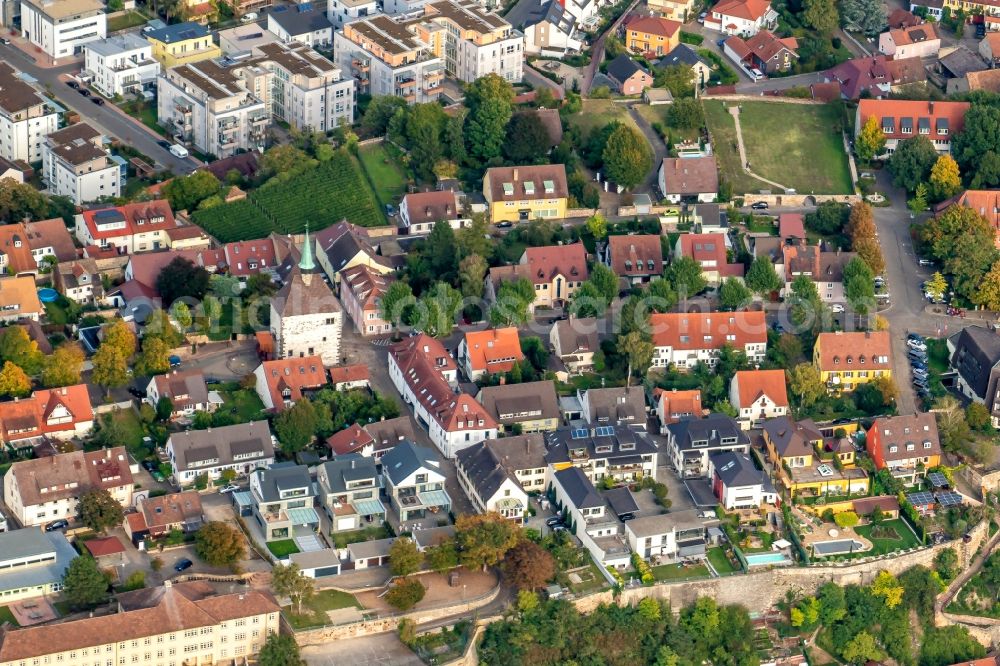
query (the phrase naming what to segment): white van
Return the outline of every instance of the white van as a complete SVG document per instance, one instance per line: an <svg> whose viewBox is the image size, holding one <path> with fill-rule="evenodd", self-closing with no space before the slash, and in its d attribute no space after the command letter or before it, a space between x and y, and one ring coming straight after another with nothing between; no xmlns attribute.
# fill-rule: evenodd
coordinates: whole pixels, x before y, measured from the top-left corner
<svg viewBox="0 0 1000 666"><path fill-rule="evenodd" d="M178 144L172 144L169 149L172 154L180 158L185 158L189 156L189 151L185 147Z"/></svg>
<svg viewBox="0 0 1000 666"><path fill-rule="evenodd" d="M241 23L248 23L254 21L258 19L258 14L254 12L249 12L241 17Z"/></svg>

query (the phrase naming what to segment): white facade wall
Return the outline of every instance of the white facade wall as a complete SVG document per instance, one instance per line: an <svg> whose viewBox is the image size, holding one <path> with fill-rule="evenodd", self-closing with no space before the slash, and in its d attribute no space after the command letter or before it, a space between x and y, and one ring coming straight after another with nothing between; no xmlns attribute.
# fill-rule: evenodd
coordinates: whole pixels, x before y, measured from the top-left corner
<svg viewBox="0 0 1000 666"><path fill-rule="evenodd" d="M106 38L106 15L103 10L93 10L82 13L79 18L71 18L56 20L49 16L41 9L28 2L21 1L21 16L22 34L32 44L42 49L46 54L55 59L74 56L81 52L85 44Z"/></svg>
<svg viewBox="0 0 1000 666"><path fill-rule="evenodd" d="M430 58L426 60L397 67L392 67L348 39L339 32L334 35L334 61L339 64L344 72L351 72L351 60L356 56L370 61L368 93L372 96L398 96L397 79L413 79L416 84L410 89L415 95L414 103L437 102L441 91L428 92L428 84L424 77L443 72L446 65L441 58Z"/></svg>
<svg viewBox="0 0 1000 666"><path fill-rule="evenodd" d="M343 312L334 312L282 317L271 304L271 327L276 343L277 358L301 357L319 355L326 366L340 364L340 354L343 320Z"/></svg>
<svg viewBox="0 0 1000 666"><path fill-rule="evenodd" d="M713 368L717 361L719 351L715 349L683 350L673 348L669 346L657 346L654 350L654 355L652 365L654 367L664 368L672 364L679 370L684 370L692 368L701 360ZM749 343L744 346L743 350L751 364L762 362L766 356L766 342L759 343Z"/></svg>
<svg viewBox="0 0 1000 666"><path fill-rule="evenodd" d="M287 81L283 87L284 99L281 103L285 111L284 120L297 129L306 130L325 131L333 129L341 125L353 124L355 103L355 82L352 78L336 81L332 81L311 89L293 85Z"/></svg>
<svg viewBox="0 0 1000 666"><path fill-rule="evenodd" d="M53 109L34 117L28 117L29 113L25 111L12 116L0 110L0 156L10 161L19 160L32 163L42 160L42 147L46 136L59 128L59 116Z"/></svg>
<svg viewBox="0 0 1000 666"><path fill-rule="evenodd" d="M74 167L63 160L51 150L46 142L43 146L43 175L50 194L69 197L77 205L98 200L102 197L119 197L121 192L121 179L119 165L107 159L106 166L94 169L93 166Z"/></svg>
<svg viewBox="0 0 1000 666"><path fill-rule="evenodd" d="M465 82L470 83L492 72L511 82L520 82L523 76L524 50L524 38L519 34L515 33L506 39L484 46L479 46L468 40L454 40L449 33L448 40L453 41L456 55L454 63L449 62L449 69L453 68L453 76Z"/></svg>
<svg viewBox="0 0 1000 666"><path fill-rule="evenodd" d="M152 56L152 48L149 44L136 48L124 50L112 56L105 56L94 50L91 45L85 47L85 69L94 75L92 86L107 96L124 95L136 86L143 88L155 85L157 77L160 72L160 64Z"/></svg>
<svg viewBox="0 0 1000 666"><path fill-rule="evenodd" d="M457 465L457 475L460 486L472 503L476 510L480 513L496 512L508 518L522 520L524 515L524 510L528 505L528 496L522 487L509 478L505 479L499 488L489 497L481 497L475 486L471 483L466 474L466 470L461 465ZM520 501L522 510L516 512L500 508L502 501L513 499Z"/></svg>
<svg viewBox="0 0 1000 666"><path fill-rule="evenodd" d="M4 478L4 502L23 527L37 527L56 520L63 519L72 520L76 518L78 505L78 495L41 504L23 505L21 495L13 473L9 472ZM132 506L132 484L108 488L109 493L124 507Z"/></svg>
<svg viewBox="0 0 1000 666"><path fill-rule="evenodd" d="M379 13L377 2L364 0L356 3L348 3L341 0L327 0L327 17L336 29L352 21ZM394 0L390 0L386 5L385 13L392 14L388 7ZM422 0L420 6L427 1Z"/></svg>
<svg viewBox="0 0 1000 666"><path fill-rule="evenodd" d="M324 29L296 34L290 33L275 20L273 15L269 13L267 27L268 31L272 32L283 42L288 43L296 41L307 45L313 47L321 46L326 47L332 44L333 28L329 27Z"/></svg>

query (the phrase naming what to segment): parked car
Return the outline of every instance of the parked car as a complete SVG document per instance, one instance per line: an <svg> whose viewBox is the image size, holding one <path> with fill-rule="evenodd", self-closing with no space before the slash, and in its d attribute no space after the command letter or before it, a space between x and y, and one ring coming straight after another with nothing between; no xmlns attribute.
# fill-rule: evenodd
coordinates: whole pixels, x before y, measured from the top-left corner
<svg viewBox="0 0 1000 666"><path fill-rule="evenodd" d="M397 213L397 209L391 204L385 204L385 213L387 217L394 217Z"/></svg>
<svg viewBox="0 0 1000 666"><path fill-rule="evenodd" d="M830 306L831 312L836 313L841 313L845 312L845 308L843 304L835 303Z"/></svg>
<svg viewBox="0 0 1000 666"><path fill-rule="evenodd" d="M914 340L922 342L926 341L924 337L918 334L912 332L907 335L907 339L910 340Z"/></svg>
<svg viewBox="0 0 1000 666"><path fill-rule="evenodd" d="M96 97L91 97L91 101L95 104L99 106L103 106L106 102L104 100L100 98L95 96Z"/></svg>
<svg viewBox="0 0 1000 666"><path fill-rule="evenodd" d="M769 204L767 202L761 201L754 203L750 206L752 210L766 210L769 208Z"/></svg>
<svg viewBox="0 0 1000 666"><path fill-rule="evenodd" d="M704 24L707 17L707 12L701 12L697 20L699 24Z"/></svg>
<svg viewBox="0 0 1000 666"><path fill-rule="evenodd" d="M169 150L172 144L168 141L164 140L158 140L157 143L159 146L165 149Z"/></svg>
<svg viewBox="0 0 1000 666"><path fill-rule="evenodd" d="M69 524L67 520L63 519L59 519L46 524L44 528L45 532L51 532L60 530L68 528Z"/></svg>
<svg viewBox="0 0 1000 666"><path fill-rule="evenodd" d="M8 38L0 38L0 44L6 45L10 45L11 43L10 39Z"/></svg>
<svg viewBox="0 0 1000 666"><path fill-rule="evenodd" d="M550 527L554 527L562 524L562 518L559 516L553 516L546 520L546 526Z"/></svg>
<svg viewBox="0 0 1000 666"><path fill-rule="evenodd" d="M509 221L502 221L494 225L498 228L504 228L504 229L513 227L513 223Z"/></svg>
<svg viewBox="0 0 1000 666"><path fill-rule="evenodd" d="M932 266L934 265L934 261L930 259L924 258L919 258L917 263L921 266Z"/></svg>
<svg viewBox="0 0 1000 666"><path fill-rule="evenodd" d="M169 358L169 363L171 368L175 368L180 367L182 362L180 357L176 355L170 355Z"/></svg>
<svg viewBox="0 0 1000 666"><path fill-rule="evenodd" d="M925 341L913 339L908 339L906 345L911 349L923 352L927 352L927 346Z"/></svg>
<svg viewBox="0 0 1000 666"><path fill-rule="evenodd" d="M146 392L136 387L128 387L128 393L134 397L141 400L146 397Z"/></svg>
<svg viewBox="0 0 1000 666"><path fill-rule="evenodd" d="M80 87L78 83L77 82L72 80L67 80L66 85L73 89L77 89Z"/></svg>
<svg viewBox="0 0 1000 666"><path fill-rule="evenodd" d="M929 374L928 370L920 368L912 368L912 373L915 378L929 379Z"/></svg>
<svg viewBox="0 0 1000 666"><path fill-rule="evenodd" d="M92 93L88 90L84 88L78 88L78 92L83 96L86 97L90 97Z"/></svg>
<svg viewBox="0 0 1000 666"><path fill-rule="evenodd" d="M149 472L151 473L158 469L158 464L152 460L146 459L141 462L141 466Z"/></svg>
<svg viewBox="0 0 1000 666"><path fill-rule="evenodd" d="M913 359L911 359L911 367L915 370L928 371L928 366L924 362Z"/></svg>
<svg viewBox="0 0 1000 666"><path fill-rule="evenodd" d="M233 484L229 484L218 489L221 494L227 494L239 490L239 486Z"/></svg>
<svg viewBox="0 0 1000 666"><path fill-rule="evenodd" d="M193 566L193 562L187 558L183 558L175 564L174 570L177 572L181 572Z"/></svg>

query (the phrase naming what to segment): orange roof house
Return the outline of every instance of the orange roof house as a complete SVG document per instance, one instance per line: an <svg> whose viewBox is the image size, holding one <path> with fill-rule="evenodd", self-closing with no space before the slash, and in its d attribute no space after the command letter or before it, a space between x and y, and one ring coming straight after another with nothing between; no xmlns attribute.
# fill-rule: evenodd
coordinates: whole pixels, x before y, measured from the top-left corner
<svg viewBox="0 0 1000 666"><path fill-rule="evenodd" d="M688 390L667 390L656 388L654 392L654 399L656 403L656 412L660 420L661 434L668 434L667 426L686 418L699 418L703 412L701 393L700 389Z"/></svg>
<svg viewBox="0 0 1000 666"><path fill-rule="evenodd" d="M769 0L722 0L709 10L704 21L705 27L731 35L752 36L762 29L773 29L777 22L777 13L773 9Z"/></svg>
<svg viewBox="0 0 1000 666"><path fill-rule="evenodd" d="M889 157L899 142L915 136L924 136L930 140L938 152L945 153L949 152L952 138L964 129L965 114L970 110L970 103L949 101L920 101L885 99L861 99L856 112L855 136L859 135L869 117L875 117L887 140L883 157Z"/></svg>
<svg viewBox="0 0 1000 666"><path fill-rule="evenodd" d="M663 18L644 16L637 16L628 20L625 26L625 45L630 51L650 56L662 56L669 53L679 44L681 23Z"/></svg>
<svg viewBox="0 0 1000 666"><path fill-rule="evenodd" d="M255 370L256 389L266 408L278 411L290 406L303 397L305 391L318 389L327 384L327 373L319 355L263 361Z"/></svg>
<svg viewBox="0 0 1000 666"><path fill-rule="evenodd" d="M813 362L819 371L823 381L832 392L851 391L860 385L881 377L892 377L891 340L889 331L843 332L839 331L820 333L814 347Z"/></svg>
<svg viewBox="0 0 1000 666"><path fill-rule="evenodd" d="M93 411L87 387L84 383L72 386L36 391L28 398L10 402L0 403L0 433L5 443L9 443L44 436L60 439L66 439L89 432L93 423Z"/></svg>
<svg viewBox="0 0 1000 666"><path fill-rule="evenodd" d="M494 374L508 372L513 368L515 362L524 361L524 355L521 349L518 331L514 326L506 328L467 332L459 347L459 360L469 381L475 381L487 373Z"/></svg>
<svg viewBox="0 0 1000 666"><path fill-rule="evenodd" d="M653 367L667 368L671 365L681 370L691 369L699 362L704 362L711 366L715 365L719 351L726 345L744 353L752 364L763 361L766 354L767 338L767 326L764 311L741 311L737 312L669 313L651 314L650 322L654 347Z"/></svg>
<svg viewBox="0 0 1000 666"><path fill-rule="evenodd" d="M993 229L995 236L995 244L1000 248L1000 190L966 190L949 202L972 209L987 220ZM948 206L940 206L939 209L943 211Z"/></svg>
<svg viewBox="0 0 1000 666"><path fill-rule="evenodd" d="M353 364L351 365L331 367L329 370L330 382L333 386L335 390L343 390L353 388L369 387L370 373L368 366L363 364Z"/></svg>
<svg viewBox="0 0 1000 666"><path fill-rule="evenodd" d="M731 404L738 412L737 420L745 430L754 427L766 419L787 415L789 406L786 387L784 370L776 369L774 370L749 370L736 372L731 381L729 398Z"/></svg>

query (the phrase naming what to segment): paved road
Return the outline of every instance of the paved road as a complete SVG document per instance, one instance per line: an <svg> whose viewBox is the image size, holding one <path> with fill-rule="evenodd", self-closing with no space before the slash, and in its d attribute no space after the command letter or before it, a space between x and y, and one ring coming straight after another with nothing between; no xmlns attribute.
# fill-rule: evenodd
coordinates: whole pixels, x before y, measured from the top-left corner
<svg viewBox="0 0 1000 666"><path fill-rule="evenodd" d="M609 35L614 34L624 20L633 10L639 2L639 0L633 0L627 8L622 13L616 21L595 40L591 48L591 62L584 74L584 78L581 89L584 94L589 94L593 80L604 57L604 47L606 39Z"/></svg>
<svg viewBox="0 0 1000 666"><path fill-rule="evenodd" d="M524 79L536 89L541 87L545 87L551 90L556 99L561 100L565 98L565 89L560 85L540 74L529 64L525 63L523 69Z"/></svg>
<svg viewBox="0 0 1000 666"><path fill-rule="evenodd" d="M658 199L655 193L658 182L658 172L664 158L668 157L669 153L665 144L650 124L637 110L632 104L629 108L629 113L653 149L654 155L653 163L654 167L648 175L644 183L635 188L636 192L654 194L653 199Z"/></svg>
<svg viewBox="0 0 1000 666"><path fill-rule="evenodd" d="M0 45L0 59L35 78L52 93L61 105L80 114L81 119L91 123L110 137L117 138L155 160L157 164L178 174L191 172L199 163L191 158L182 159L175 156L166 149L157 144L158 137L142 124L126 115L110 103L103 106L97 106L65 85L68 76L80 68L79 62L52 68L38 66L32 57L13 45Z"/></svg>

